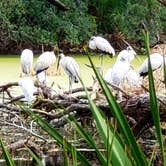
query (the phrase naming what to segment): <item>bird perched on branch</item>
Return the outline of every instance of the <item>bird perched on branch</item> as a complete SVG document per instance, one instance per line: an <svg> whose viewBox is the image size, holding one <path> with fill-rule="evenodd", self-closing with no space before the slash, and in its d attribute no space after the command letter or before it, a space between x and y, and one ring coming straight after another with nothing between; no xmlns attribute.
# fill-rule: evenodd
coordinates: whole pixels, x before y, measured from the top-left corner
<svg viewBox="0 0 166 166"><path fill-rule="evenodd" d="M20 60L21 64L22 72L27 75L30 75L32 71L33 61L33 54L32 50L28 49L24 49L21 53Z"/></svg>
<svg viewBox="0 0 166 166"><path fill-rule="evenodd" d="M165 57L163 56L159 53L153 53L149 55L150 60L153 73L154 83L156 92L160 92L160 93L164 91L165 91L165 85L163 81L164 81L164 72L163 68L165 60ZM149 87L149 81L147 76L149 72L148 63L149 65L148 60L148 58L146 58L142 64L140 66L138 70L139 75L143 78L142 80L142 84L147 90Z"/></svg>
<svg viewBox="0 0 166 166"><path fill-rule="evenodd" d="M20 87L21 87L25 98L28 103L31 103L33 99L33 94L35 91L35 89L33 81L30 77L24 77L20 79L18 83Z"/></svg>
<svg viewBox="0 0 166 166"><path fill-rule="evenodd" d="M104 80L111 84L116 86L119 87L120 87L121 84L124 79L126 79L127 74L131 69L130 62L131 64L131 62L134 58L136 54L134 50L133 50L131 46L127 47L127 48L123 50L119 53L116 61L111 68L108 69L104 77ZM122 96L121 98L121 94L122 93L118 92L118 96L121 100Z"/></svg>
<svg viewBox="0 0 166 166"><path fill-rule="evenodd" d="M45 81L46 79L46 71L49 67L55 63L56 59L56 57L53 51L45 51L47 52L43 52L38 58L34 69L36 73L38 79L38 75L42 72L44 72L45 76ZM43 74L42 75L43 77Z"/></svg>
<svg viewBox="0 0 166 166"><path fill-rule="evenodd" d="M89 48L93 50L98 50L100 53L107 53L111 57L115 55L115 51L114 49L108 41L104 38L100 36L92 36L89 41ZM101 63L102 65L103 56L102 54L101 55Z"/></svg>
<svg viewBox="0 0 166 166"><path fill-rule="evenodd" d="M58 65L57 67L58 69L60 64L61 65L65 71L69 78L69 90L71 94L72 90L72 84L74 83L78 83L79 81L79 73L80 71L78 63L74 60L75 59L69 56L65 56L62 52L61 54L59 54Z"/></svg>
<svg viewBox="0 0 166 166"><path fill-rule="evenodd" d="M118 86L131 67L130 66L131 61L133 60L136 54L136 53L132 47L130 46L127 47L127 48L121 51L120 52L118 55L117 59L114 65L110 68L109 68L104 76L104 78L107 82L112 83ZM119 82L116 82L117 81Z"/></svg>

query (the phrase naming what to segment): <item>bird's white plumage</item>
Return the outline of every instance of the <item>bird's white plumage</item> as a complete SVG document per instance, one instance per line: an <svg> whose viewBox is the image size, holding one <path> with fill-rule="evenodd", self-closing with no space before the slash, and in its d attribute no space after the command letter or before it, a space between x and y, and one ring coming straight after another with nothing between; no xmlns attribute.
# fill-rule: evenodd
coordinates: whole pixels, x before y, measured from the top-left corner
<svg viewBox="0 0 166 166"><path fill-rule="evenodd" d="M157 53L152 53L154 54L149 55L152 68L152 70L156 70L157 69L161 66L163 65L163 58L161 54ZM145 60L141 65L138 70L138 72L140 75L141 76L146 76L148 72L148 58L145 59Z"/></svg>
<svg viewBox="0 0 166 166"><path fill-rule="evenodd" d="M36 63L35 68L36 73L38 73L49 68L52 64L54 64L56 59L55 55L53 51L45 51L47 52L43 52L38 58Z"/></svg>
<svg viewBox="0 0 166 166"><path fill-rule="evenodd" d="M130 68L130 65L128 61L123 61L119 60L118 62L117 60L115 64L114 64L112 68L111 75L110 83L114 85L119 86L122 81L123 80L125 75L126 75Z"/></svg>
<svg viewBox="0 0 166 166"><path fill-rule="evenodd" d="M104 80L109 83L111 82L111 77L112 67L110 67L106 72L104 76Z"/></svg>
<svg viewBox="0 0 166 166"><path fill-rule="evenodd" d="M127 47L127 48L119 52L121 53L118 54L118 58L123 58L123 57L128 59L128 62L131 63L131 62L134 58L136 54L136 53L132 47L130 46Z"/></svg>
<svg viewBox="0 0 166 166"><path fill-rule="evenodd" d="M37 80L40 82L38 83L45 84L46 84L48 80L47 76L45 71L43 71L37 74Z"/></svg>
<svg viewBox="0 0 166 166"><path fill-rule="evenodd" d="M140 86L141 82L139 74L134 70L133 70L131 67L127 73L126 72L125 79L128 81L126 82L132 86L138 86L136 87Z"/></svg>
<svg viewBox="0 0 166 166"><path fill-rule="evenodd" d="M74 83L75 79L78 81L79 71L79 67L78 63L74 60L74 58L67 56L63 56L61 53L61 58L59 64L63 67L65 71L68 75L70 78L71 76L71 78Z"/></svg>
<svg viewBox="0 0 166 166"><path fill-rule="evenodd" d="M132 47L130 46L127 47L127 48L123 50L119 53L116 61L112 67L108 69L104 77L104 79L108 82L117 86L119 86L121 82L125 79L132 79L134 80L129 80L134 82L137 81L137 73L133 70L131 69L130 64L131 62L134 58L136 54L136 53Z"/></svg>
<svg viewBox="0 0 166 166"><path fill-rule="evenodd" d="M113 55L113 56L115 55L115 51L114 49L108 41L102 37L98 36L92 36L90 40L89 41L89 48L93 50L96 50L97 49L102 51Z"/></svg>
<svg viewBox="0 0 166 166"><path fill-rule="evenodd" d="M22 72L26 74L30 74L32 68L33 62L33 54L32 50L28 49L24 49L21 54L21 55L20 59L21 63Z"/></svg>
<svg viewBox="0 0 166 166"><path fill-rule="evenodd" d="M79 81L79 77L78 79L80 71L78 63L74 60L74 58L67 56L65 56L65 55L61 53L59 56L60 56L60 59L59 64L62 66L66 73L69 77L69 89L70 91L72 87L72 83L74 82L77 83Z"/></svg>
<svg viewBox="0 0 166 166"><path fill-rule="evenodd" d="M34 84L32 79L29 77L24 77L20 79L18 83L19 85L22 89L24 96L28 103L31 103L33 99L33 94L35 90Z"/></svg>

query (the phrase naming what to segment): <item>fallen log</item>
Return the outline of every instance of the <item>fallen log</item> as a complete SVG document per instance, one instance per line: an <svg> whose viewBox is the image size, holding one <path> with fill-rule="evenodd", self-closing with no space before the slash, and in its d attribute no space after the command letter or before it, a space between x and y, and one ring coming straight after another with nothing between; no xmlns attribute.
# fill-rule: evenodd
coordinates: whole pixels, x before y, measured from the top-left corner
<svg viewBox="0 0 166 166"><path fill-rule="evenodd" d="M52 87L38 86L40 92L33 94L38 96L32 105L32 110L39 114L45 118L55 126L61 126L66 124L68 115L72 114L77 120L81 120L88 116L91 117L91 112L86 95L81 94L84 93L84 89L82 88L73 89L71 94L67 91L60 93L52 93L53 91ZM153 125L152 117L149 108L149 96L146 92L139 95L131 95L123 98L123 101L119 102L121 108L126 116L127 120L131 123L131 127L136 137L140 137L143 132L148 128ZM96 97L94 101L99 108L109 117L112 117L112 114L107 102L103 94L98 92ZM17 96L8 100L10 101L0 104L0 108L4 108L11 111L20 111L20 106L16 102L20 100L24 96ZM166 121L166 95L158 95L158 100L159 106L161 123ZM19 85L16 83L8 83L8 84L0 86L1 93L9 89L10 87ZM91 95L93 92L93 87L87 87L88 91Z"/></svg>

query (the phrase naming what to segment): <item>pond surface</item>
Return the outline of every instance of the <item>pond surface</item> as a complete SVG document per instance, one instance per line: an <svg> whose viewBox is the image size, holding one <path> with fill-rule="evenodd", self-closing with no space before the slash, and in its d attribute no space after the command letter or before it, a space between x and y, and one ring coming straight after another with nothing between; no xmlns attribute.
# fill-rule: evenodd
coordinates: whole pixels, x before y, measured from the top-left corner
<svg viewBox="0 0 166 166"><path fill-rule="evenodd" d="M20 62L20 55L0 55L0 85L4 84L5 83L17 81L19 80L21 71ZM94 74L91 68L88 67L84 64L89 64L88 56L80 55L78 56L74 56L74 58L78 63L80 66L80 74L86 86L88 86L92 85L93 82L92 75L95 75ZM64 72L62 75L56 76L57 75L48 77L48 85L51 85L52 82L54 82L54 86L56 89L57 85L59 85L66 90L68 90L68 78L66 74ZM116 56L113 58L109 58L108 56L104 56L103 63L103 72L105 73L108 68L112 66L112 65L115 61L117 56ZM139 56L139 60L135 58L135 59L132 63L132 67L133 65L136 70L140 64L144 59L146 57L142 56ZM92 60L96 66L100 66L100 60L98 56L91 56ZM75 84L74 83L73 88L80 87L81 87L81 84ZM34 65L35 63L38 56L35 56L34 61ZM55 64L55 71L56 69L56 62Z"/></svg>

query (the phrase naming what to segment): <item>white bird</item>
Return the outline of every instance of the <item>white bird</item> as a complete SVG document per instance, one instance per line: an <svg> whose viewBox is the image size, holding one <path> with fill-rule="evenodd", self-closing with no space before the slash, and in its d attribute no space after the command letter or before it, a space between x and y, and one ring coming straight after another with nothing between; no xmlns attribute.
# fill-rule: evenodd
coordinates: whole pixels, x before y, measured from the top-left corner
<svg viewBox="0 0 166 166"><path fill-rule="evenodd" d="M106 73L104 77L104 81L105 80L109 83L118 87L120 87L120 85L125 78L126 75L129 71L131 67L130 66L130 61L131 59L129 57L130 54L126 53L128 54L122 53L124 54L120 53L119 53L116 61L113 65L112 68L109 68ZM120 99L120 101L122 97L120 92L118 92L118 96Z"/></svg>
<svg viewBox="0 0 166 166"><path fill-rule="evenodd" d="M97 49L104 52L110 54L108 55L113 56L115 55L115 51L113 47L111 45L107 40L100 36L92 36L90 40L89 41L89 48L93 50L96 50Z"/></svg>
<svg viewBox="0 0 166 166"><path fill-rule="evenodd" d="M109 83L111 82L111 77L112 67L110 67L106 72L104 76L104 80Z"/></svg>
<svg viewBox="0 0 166 166"><path fill-rule="evenodd" d="M119 52L117 59L117 63L116 63L115 67L118 65L116 64L120 62L118 61L122 61L123 58L124 60L125 64L127 60L128 63L132 63L131 62L134 58L136 54L136 53L132 47L130 46L127 47L127 48ZM112 67L107 70L105 75L104 76L104 80L108 82L109 83L111 82L112 76L112 72L111 74L112 70ZM117 72L119 71L118 69ZM120 69L120 66L119 67Z"/></svg>
<svg viewBox="0 0 166 166"><path fill-rule="evenodd" d="M45 51L47 52L43 52L38 58L36 63L35 68L34 68L37 75L43 71L45 72L45 80L46 78L46 71L50 66L54 64L56 59L55 55L53 51Z"/></svg>
<svg viewBox="0 0 166 166"><path fill-rule="evenodd" d="M44 85L46 85L48 81L48 79L45 71L43 71L37 74L37 78L38 82Z"/></svg>
<svg viewBox="0 0 166 166"><path fill-rule="evenodd" d="M97 50L102 53L104 52L105 53L109 54L110 58L111 57L115 55L115 51L113 47L111 45L107 40L100 36L92 36L89 41L89 48L93 50ZM101 59L101 65L103 60L103 55L100 56L102 56Z"/></svg>
<svg viewBox="0 0 166 166"><path fill-rule="evenodd" d="M33 94L35 91L35 89L33 81L30 77L24 77L20 79L18 83L20 87L21 87L25 98L28 103L31 103L33 99Z"/></svg>
<svg viewBox="0 0 166 166"><path fill-rule="evenodd" d="M125 74L126 75L130 68L130 65L127 53L126 55L120 56L122 55L118 55L117 59L113 66L112 65L111 76L110 83L114 85L119 86L121 82L124 78Z"/></svg>
<svg viewBox="0 0 166 166"><path fill-rule="evenodd" d="M128 81L126 82L131 86L140 87L141 83L140 77L138 73L133 69L130 67L129 71L126 73L128 74L126 74L124 79Z"/></svg>
<svg viewBox="0 0 166 166"><path fill-rule="evenodd" d="M117 55L122 58L124 56L126 58L128 58L128 62L131 63L131 62L134 58L136 54L136 53L132 47L130 46L127 47L127 48L121 51L119 51L121 52Z"/></svg>
<svg viewBox="0 0 166 166"><path fill-rule="evenodd" d="M20 59L21 63L22 72L28 75L31 73L33 62L33 54L32 50L28 49L24 49L21 54L21 55Z"/></svg>
<svg viewBox="0 0 166 166"><path fill-rule="evenodd" d="M66 56L62 53L59 55L58 66L61 65L65 71L66 73L69 77L69 90L71 93L72 87L72 83L75 82L73 83L78 83L79 79L79 75L80 71L78 63L74 60L74 58L67 56Z"/></svg>
<svg viewBox="0 0 166 166"><path fill-rule="evenodd" d="M163 65L163 56L159 53L154 53L149 55L152 69L153 71L159 68ZM139 68L138 71L139 75L145 77L147 74L148 76L148 58L145 59L145 60Z"/></svg>

